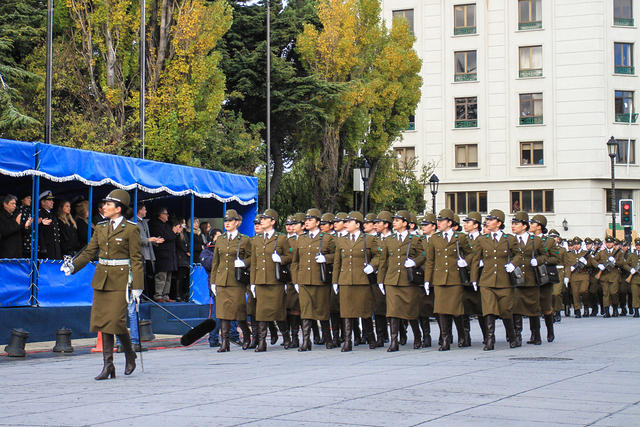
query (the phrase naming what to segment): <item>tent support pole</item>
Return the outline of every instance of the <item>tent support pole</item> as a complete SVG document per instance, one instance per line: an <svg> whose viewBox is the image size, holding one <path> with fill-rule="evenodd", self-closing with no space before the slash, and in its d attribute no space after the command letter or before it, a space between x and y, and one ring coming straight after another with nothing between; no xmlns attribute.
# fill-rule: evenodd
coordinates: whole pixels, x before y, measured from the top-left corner
<svg viewBox="0 0 640 427"><path fill-rule="evenodd" d="M88 198L88 241L90 241L92 236L92 227L91 227L93 219L92 220L93 206L93 187L89 185Z"/></svg>
<svg viewBox="0 0 640 427"><path fill-rule="evenodd" d="M32 183L32 215L33 221L32 228L31 251L30 298L29 305L34 306L38 306L37 297L38 273L38 250L39 214L40 176L33 176ZM36 150L36 170L38 167L38 153Z"/></svg>
<svg viewBox="0 0 640 427"><path fill-rule="evenodd" d="M194 251L193 252L194 246L194 222L195 214L194 216L195 204L195 197L193 192L190 197L190 253L189 251L190 256L189 269L190 267L189 282L189 289L188 296L191 301L191 288L193 283L192 274L193 265L194 261L193 257Z"/></svg>
<svg viewBox="0 0 640 427"><path fill-rule="evenodd" d="M137 223L137 219L138 201L138 188L136 187L134 191L134 196L133 211L134 209L133 216L133 222Z"/></svg>

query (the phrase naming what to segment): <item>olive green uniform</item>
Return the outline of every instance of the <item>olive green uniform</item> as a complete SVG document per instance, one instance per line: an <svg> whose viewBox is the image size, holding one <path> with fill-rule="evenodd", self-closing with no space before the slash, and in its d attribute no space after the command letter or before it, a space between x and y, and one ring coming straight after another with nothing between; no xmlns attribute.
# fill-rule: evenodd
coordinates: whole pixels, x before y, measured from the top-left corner
<svg viewBox="0 0 640 427"><path fill-rule="evenodd" d="M613 306L615 311L617 311L618 298L619 274L618 267L623 266L623 254L612 249L611 251L604 249L591 258L592 265L597 268L599 264L603 265L607 268L602 273L599 279L603 293L603 306L608 313L608 307ZM614 262L612 266L607 264L609 257L614 257Z"/></svg>
<svg viewBox="0 0 640 427"><path fill-rule="evenodd" d="M583 250L569 250L564 255L564 270L566 275L569 279L569 285L571 289L573 301L574 311L578 312L582 307L583 302L585 307L585 313L590 304L589 297L589 274L586 265L578 270L575 266L580 258L585 258L588 266L590 256L589 251Z"/></svg>
<svg viewBox="0 0 640 427"><path fill-rule="evenodd" d="M231 241L229 238L229 233L225 233L216 240L211 269L210 283L215 284L217 289L216 304L216 317L220 319L231 320L246 321L247 313L247 305L245 297L246 293L246 285L237 281L235 275L235 268L234 263L237 257L244 262L246 267L250 268L251 258L251 240L248 236L238 233Z"/></svg>
<svg viewBox="0 0 640 427"><path fill-rule="evenodd" d="M636 270L632 276L629 285L631 288L632 302L632 306L634 310L634 316L638 318L638 311L640 308L640 271L638 271L638 267L640 267L640 256L637 251L631 252L631 250L626 259L626 264L625 262L624 268L627 274L625 274L625 280L628 280L629 274L632 269Z"/></svg>

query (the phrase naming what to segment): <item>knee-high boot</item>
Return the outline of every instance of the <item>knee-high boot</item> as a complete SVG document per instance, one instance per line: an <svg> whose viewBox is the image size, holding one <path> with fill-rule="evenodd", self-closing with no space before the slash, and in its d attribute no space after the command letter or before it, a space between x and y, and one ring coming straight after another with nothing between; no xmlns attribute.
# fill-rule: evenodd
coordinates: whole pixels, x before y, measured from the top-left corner
<svg viewBox="0 0 640 427"><path fill-rule="evenodd" d="M339 314L340 313L331 313L330 317L332 333L333 333L333 343L334 347L338 347L339 346L341 342L340 338L341 320Z"/></svg>
<svg viewBox="0 0 640 427"><path fill-rule="evenodd" d="M370 349L376 349L376 343L375 336L373 328L373 319L370 317L366 318L363 318L363 333L368 343Z"/></svg>
<svg viewBox="0 0 640 427"><path fill-rule="evenodd" d="M463 320L462 316L453 316L453 322L455 325L457 331L458 341L458 347L464 347L465 341L465 334L464 329Z"/></svg>
<svg viewBox="0 0 640 427"><path fill-rule="evenodd" d="M495 324L496 316L489 314L491 315L484 316L485 322L486 335L485 344L483 348L484 351L489 351L494 350L495 340Z"/></svg>
<svg viewBox="0 0 640 427"><path fill-rule="evenodd" d="M519 314L514 314L513 316L513 320L515 335L516 343L519 348L522 344L522 340L523 320L523 316Z"/></svg>
<svg viewBox="0 0 640 427"><path fill-rule="evenodd" d="M479 325L480 326L483 338L483 344L486 344L487 335L486 322L486 317L478 314L477 318Z"/></svg>
<svg viewBox="0 0 640 427"><path fill-rule="evenodd" d="M267 323L270 335L270 341L271 345L275 345L277 343L278 339L278 330L276 326L276 323L272 321L267 322ZM265 339L266 341L266 336Z"/></svg>
<svg viewBox="0 0 640 427"><path fill-rule="evenodd" d="M389 352L394 352L399 350L398 336L400 319L393 317L390 318L390 330L391 328L390 344L387 350Z"/></svg>
<svg viewBox="0 0 640 427"><path fill-rule="evenodd" d="M530 328L531 332L531 339L526 343L528 344L541 345L540 326L541 324L539 316L529 317Z"/></svg>
<svg viewBox="0 0 640 427"><path fill-rule="evenodd" d="M299 336L298 332L300 325L300 316L296 315L290 315L290 320L289 324L291 329L290 334L291 332L291 343L290 348L299 348Z"/></svg>
<svg viewBox="0 0 640 427"><path fill-rule="evenodd" d="M546 328L547 330L547 341L549 342L553 342L555 338L553 322L553 315L551 314L545 314L544 316Z"/></svg>
<svg viewBox="0 0 640 427"><path fill-rule="evenodd" d="M247 350L249 347L251 343L251 332L248 325L247 321L246 320L244 321L239 321L238 323L241 329L243 337L242 348L243 350Z"/></svg>
<svg viewBox="0 0 640 427"><path fill-rule="evenodd" d="M267 350L266 339L268 326L266 322L260 321L262 322L258 322L258 344L255 350L253 351L258 352L264 352Z"/></svg>
<svg viewBox="0 0 640 427"><path fill-rule="evenodd" d="M259 338L259 322L255 321L255 317L252 317L251 326L251 342L248 348L250 349L254 349L258 346Z"/></svg>
<svg viewBox="0 0 640 427"><path fill-rule="evenodd" d="M420 349L422 346L422 337L420 329L419 321L416 319L412 319L408 321L410 325L414 336L414 341L413 348L416 349Z"/></svg>
<svg viewBox="0 0 640 427"><path fill-rule="evenodd" d="M289 332L289 326L287 322L285 321L277 321L276 323L281 333L282 333L283 339L284 348L287 349L291 347L291 338Z"/></svg>
<svg viewBox="0 0 640 427"><path fill-rule="evenodd" d="M377 336L376 343L376 347L384 347L385 334L387 330L387 320L386 316L382 315L376 315L375 318L376 338Z"/></svg>
<svg viewBox="0 0 640 427"><path fill-rule="evenodd" d="M440 314L439 317L441 333L442 333L442 343L439 348L439 351L446 351L450 350L450 346L452 339L452 330L453 316L445 314Z"/></svg>
<svg viewBox="0 0 640 427"><path fill-rule="evenodd" d="M516 335L513 318L504 318L502 319L505 329L510 348L519 347L517 340Z"/></svg>
<svg viewBox="0 0 640 427"><path fill-rule="evenodd" d="M330 333L329 335L325 335L323 330L322 337L321 335L318 327L318 323L315 319L311 321L311 325L313 336L313 344L320 345L325 344L325 343L327 339L331 340Z"/></svg>
<svg viewBox="0 0 640 427"><path fill-rule="evenodd" d="M359 346L362 341L362 337L360 325L360 318L354 318L352 321L353 341L353 345L355 346Z"/></svg>
<svg viewBox="0 0 640 427"><path fill-rule="evenodd" d="M322 333L324 338L324 342L327 349L332 349L336 348L336 347L332 338L331 339L330 321L328 320L321 320L320 323L321 323ZM313 322L316 323L315 319Z"/></svg>
<svg viewBox="0 0 640 427"><path fill-rule="evenodd" d="M230 351L229 334L231 321L222 319L220 320L221 324L220 328L221 330L221 334L222 338L220 347L217 351L218 353Z"/></svg>
<svg viewBox="0 0 640 427"><path fill-rule="evenodd" d="M302 345L298 349L299 352L310 351L312 350L311 337L310 339L312 322L315 322L315 320L306 319L302 319L302 324L303 338Z"/></svg>
<svg viewBox="0 0 640 427"><path fill-rule="evenodd" d="M118 338L122 344L125 355L125 368L124 375L130 375L134 371L136 367L136 363L135 361L137 357L134 349L132 343L129 333L127 333L118 335Z"/></svg>
<svg viewBox="0 0 640 427"><path fill-rule="evenodd" d="M344 341L343 345L341 349L342 352L347 352L352 351L352 325L354 319L350 318L343 318L344 328Z"/></svg>
<svg viewBox="0 0 640 427"><path fill-rule="evenodd" d="M407 324L406 320L402 319L399 319L399 337L400 335L399 341L400 345L405 345L407 341Z"/></svg>
<svg viewBox="0 0 640 427"><path fill-rule="evenodd" d="M431 347L430 323L429 317L422 317L418 320L420 320L420 324L422 331L422 337L423 341L422 343L422 347L426 348L427 347Z"/></svg>
<svg viewBox="0 0 640 427"><path fill-rule="evenodd" d="M110 334L102 333L103 347L103 368L101 372L94 380L103 380L109 378L116 378L115 368L113 362L114 335Z"/></svg>

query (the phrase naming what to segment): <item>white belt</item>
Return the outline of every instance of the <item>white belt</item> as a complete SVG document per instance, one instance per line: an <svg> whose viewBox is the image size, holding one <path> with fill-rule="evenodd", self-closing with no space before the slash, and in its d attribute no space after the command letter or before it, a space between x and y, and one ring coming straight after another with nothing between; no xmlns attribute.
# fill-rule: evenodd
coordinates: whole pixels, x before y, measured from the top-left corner
<svg viewBox="0 0 640 427"><path fill-rule="evenodd" d="M556 268L559 269L564 269L564 266L561 266L557 265Z"/></svg>
<svg viewBox="0 0 640 427"><path fill-rule="evenodd" d="M130 264L130 259L104 259L100 258L99 260L99 264L103 265L112 266L129 266Z"/></svg>

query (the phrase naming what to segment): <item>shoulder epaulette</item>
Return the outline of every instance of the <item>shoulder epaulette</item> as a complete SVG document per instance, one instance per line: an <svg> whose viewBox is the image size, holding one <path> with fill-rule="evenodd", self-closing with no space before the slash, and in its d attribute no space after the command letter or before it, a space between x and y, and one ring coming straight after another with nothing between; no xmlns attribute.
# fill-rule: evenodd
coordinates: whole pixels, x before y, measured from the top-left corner
<svg viewBox="0 0 640 427"><path fill-rule="evenodd" d="M110 221L106 220L104 220L99 222L95 225L104 225L108 223Z"/></svg>
<svg viewBox="0 0 640 427"><path fill-rule="evenodd" d="M133 225L136 225L137 227L137 223L130 220L126 220L127 222Z"/></svg>

